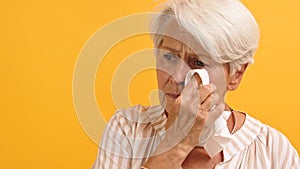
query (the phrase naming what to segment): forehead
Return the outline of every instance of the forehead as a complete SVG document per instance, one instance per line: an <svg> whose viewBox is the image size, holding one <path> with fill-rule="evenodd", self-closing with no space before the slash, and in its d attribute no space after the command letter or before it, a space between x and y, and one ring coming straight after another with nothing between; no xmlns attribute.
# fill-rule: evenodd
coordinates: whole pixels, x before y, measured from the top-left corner
<svg viewBox="0 0 300 169"><path fill-rule="evenodd" d="M161 46L162 47L166 48L170 48L174 50L180 51L184 49L185 50L189 53L201 56L209 56L209 55L200 43L195 39L193 35L192 35L188 32L181 26L176 22L178 21L171 20L167 26L165 30L163 40Z"/></svg>
<svg viewBox="0 0 300 169"><path fill-rule="evenodd" d="M182 42L176 39L169 37L165 37L167 36L163 37L163 40L161 45L160 48L169 50L173 51L177 53L186 52L186 53L195 55L195 52L190 48L185 45L184 42Z"/></svg>

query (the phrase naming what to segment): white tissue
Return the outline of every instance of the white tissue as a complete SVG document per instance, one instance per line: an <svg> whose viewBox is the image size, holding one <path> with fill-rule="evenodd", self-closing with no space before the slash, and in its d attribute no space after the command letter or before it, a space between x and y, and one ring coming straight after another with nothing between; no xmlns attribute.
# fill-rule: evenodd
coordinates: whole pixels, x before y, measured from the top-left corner
<svg viewBox="0 0 300 169"><path fill-rule="evenodd" d="M209 83L209 77L208 72L204 69L192 69L194 70L190 70L187 74L185 80L185 86L186 86L188 82L189 82L195 73L197 73L200 77L202 81L202 85L208 85Z"/></svg>
<svg viewBox="0 0 300 169"><path fill-rule="evenodd" d="M224 149L226 144L230 141L232 137L227 126L227 120L229 117L231 113L230 111L225 111L212 123L214 124L205 124L203 129L202 130L199 140L199 144L197 144L201 147L204 147L210 157L212 157ZM189 82L194 74L197 73L200 77L202 81L202 85L206 85L209 84L209 77L208 72L204 69L193 69L188 72L185 79L185 86ZM215 105L213 105L212 108L213 109Z"/></svg>

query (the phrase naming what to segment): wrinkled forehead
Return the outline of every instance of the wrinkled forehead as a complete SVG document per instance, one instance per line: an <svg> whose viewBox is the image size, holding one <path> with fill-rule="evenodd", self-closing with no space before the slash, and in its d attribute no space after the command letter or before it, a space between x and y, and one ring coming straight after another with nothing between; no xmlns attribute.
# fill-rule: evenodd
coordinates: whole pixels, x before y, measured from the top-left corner
<svg viewBox="0 0 300 169"><path fill-rule="evenodd" d="M201 44L188 32L179 24L178 23L176 19L171 19L171 20L167 25L165 30L163 34L164 38L162 43L164 43L164 41L167 41L170 46L178 49L183 46L185 47L191 52L199 56L208 57L210 57L209 53L205 50Z"/></svg>

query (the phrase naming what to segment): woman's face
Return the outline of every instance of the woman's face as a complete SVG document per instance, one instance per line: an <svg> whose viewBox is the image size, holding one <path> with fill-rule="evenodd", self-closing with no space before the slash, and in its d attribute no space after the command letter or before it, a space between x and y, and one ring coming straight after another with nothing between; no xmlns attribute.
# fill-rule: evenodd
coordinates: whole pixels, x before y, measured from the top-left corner
<svg viewBox="0 0 300 169"><path fill-rule="evenodd" d="M229 68L228 64L221 64L214 61L200 46L194 50L186 46L184 42L165 36L162 41L158 49L156 59L157 74L158 84L158 88L164 93L165 97L161 98L161 102L166 105L167 112L169 112L172 105L176 99L181 93L184 87L184 83L186 75L190 69L206 69L209 75L210 83L213 83L217 88L217 93L220 97L219 102L224 102L224 99L227 88L227 84L229 73ZM198 52L193 52L196 50Z"/></svg>

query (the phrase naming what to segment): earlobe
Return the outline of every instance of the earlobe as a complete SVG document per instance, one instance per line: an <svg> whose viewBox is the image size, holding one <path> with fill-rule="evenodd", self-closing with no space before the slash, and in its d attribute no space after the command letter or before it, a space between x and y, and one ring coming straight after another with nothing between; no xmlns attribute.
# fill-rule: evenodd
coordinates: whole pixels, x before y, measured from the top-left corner
<svg viewBox="0 0 300 169"><path fill-rule="evenodd" d="M245 65L242 65L240 70L238 70L229 78L229 82L227 86L227 88L229 91L233 91L237 89L241 81L246 70L248 66L248 64L243 64Z"/></svg>

